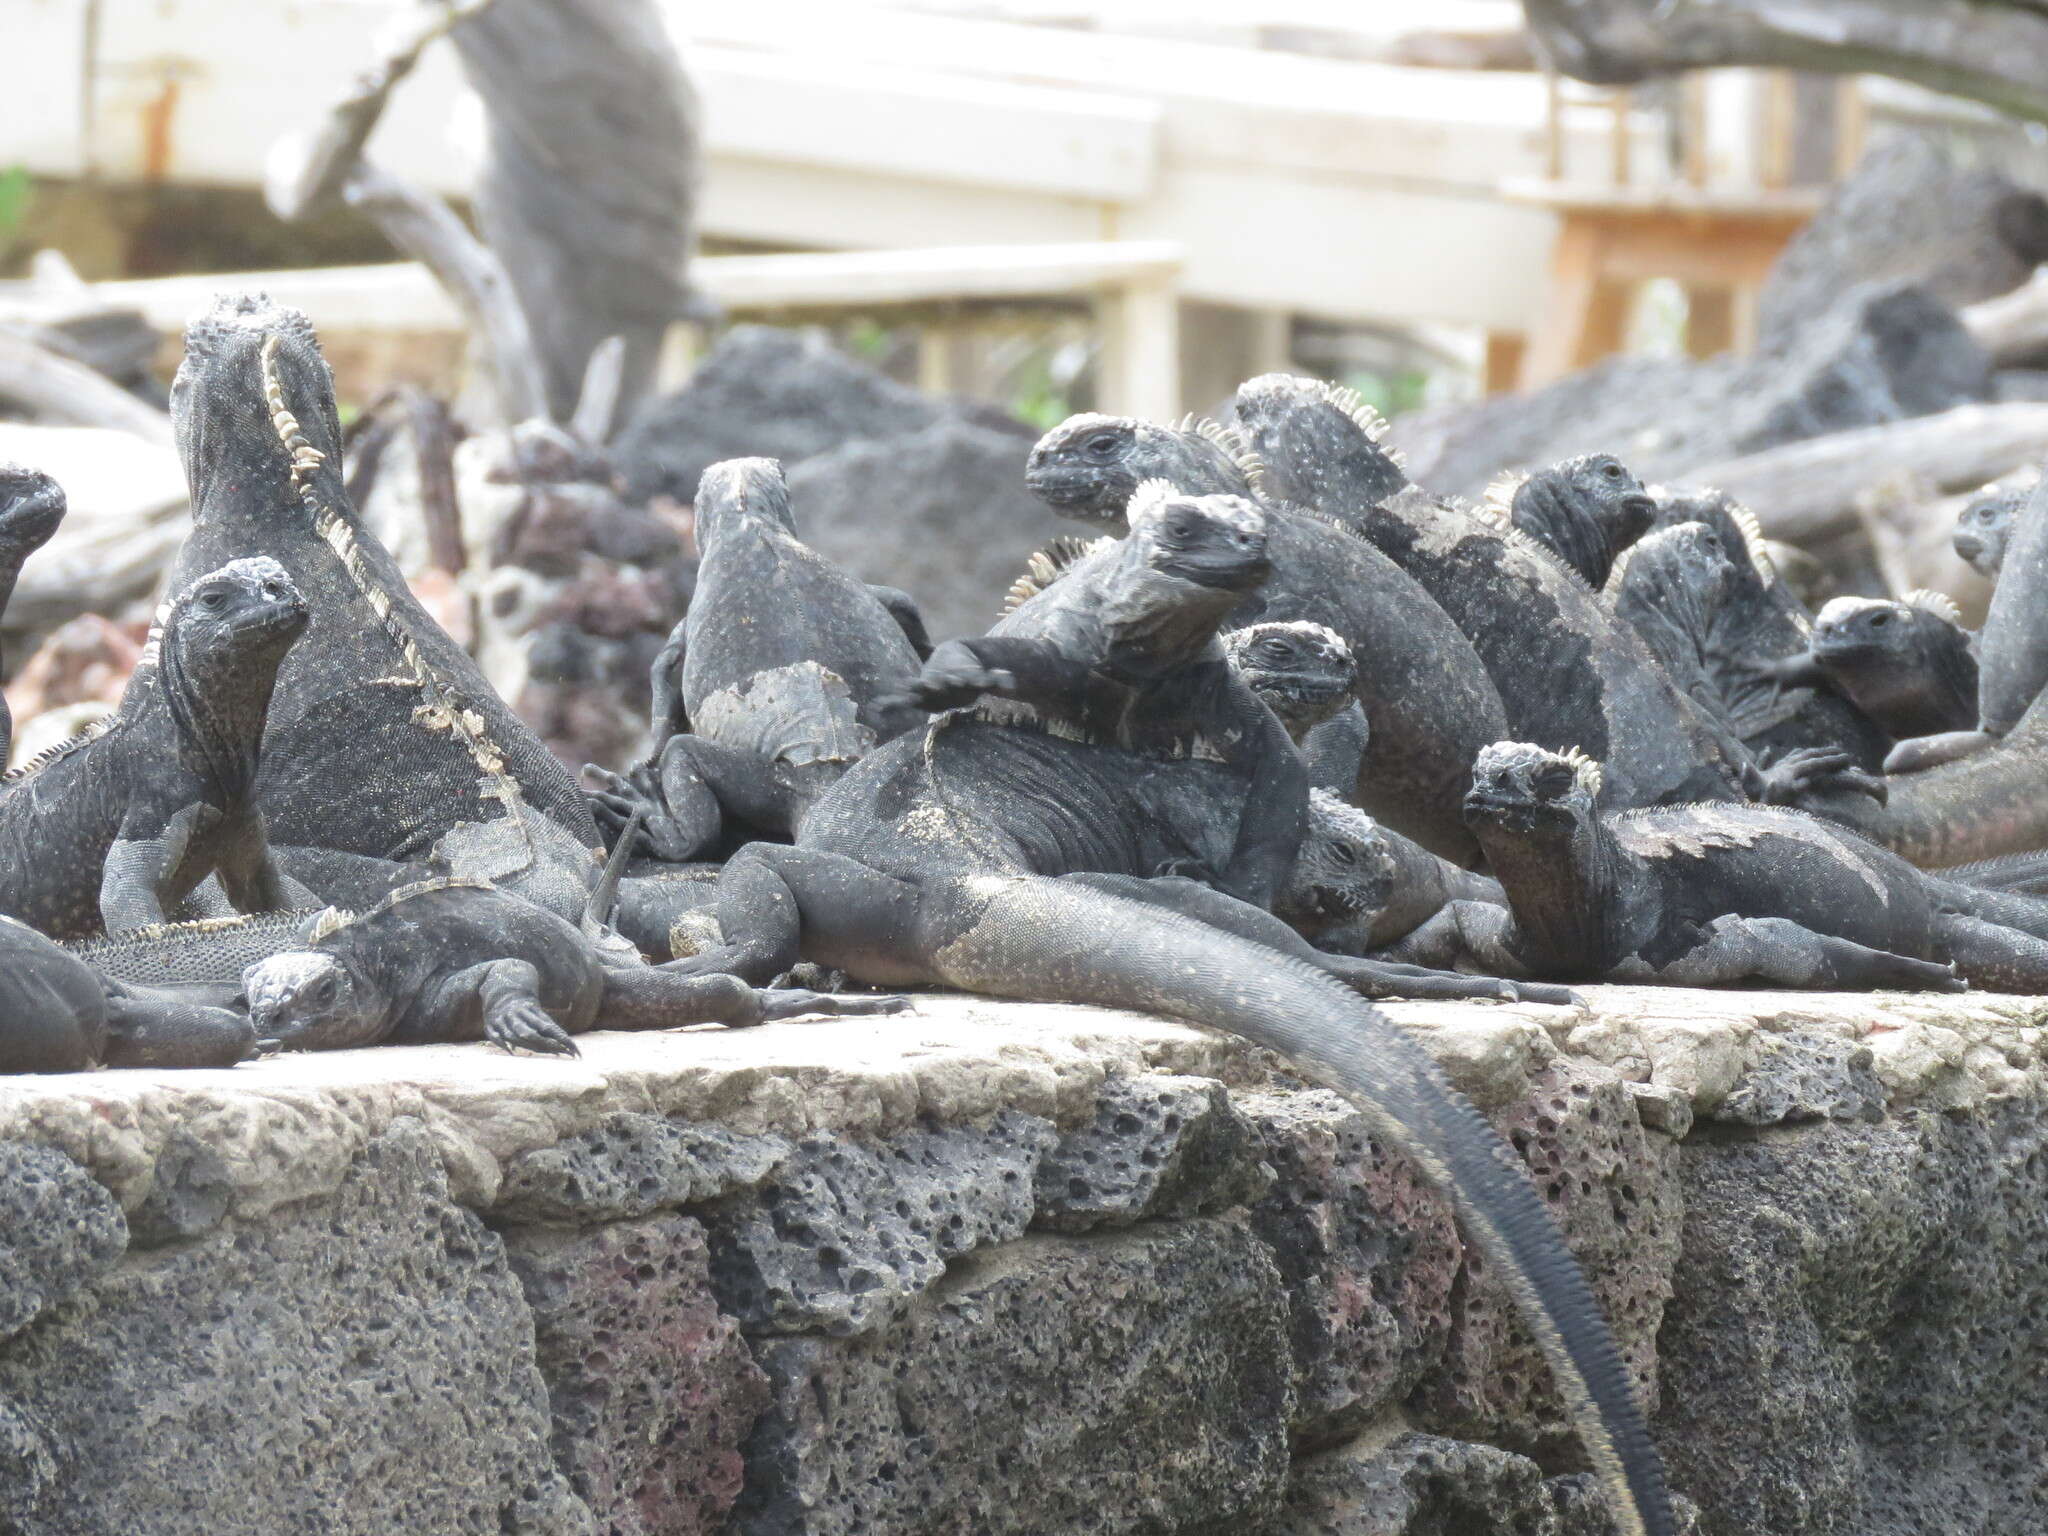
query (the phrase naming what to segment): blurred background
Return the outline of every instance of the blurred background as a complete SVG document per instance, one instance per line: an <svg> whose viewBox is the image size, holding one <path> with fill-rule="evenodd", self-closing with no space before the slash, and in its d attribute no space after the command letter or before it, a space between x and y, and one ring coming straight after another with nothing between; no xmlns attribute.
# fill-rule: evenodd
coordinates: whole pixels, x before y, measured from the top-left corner
<svg viewBox="0 0 2048 1536"><path fill-rule="evenodd" d="M1470 497L1500 473L1599 448L1668 485L1719 484L1749 503L1811 594L1940 587L1977 612L1989 589L1951 550L1951 531L1976 500L2023 491L2048 444L2048 155L2048 12L1986 2L1972 27L1940 26L1918 6L1798 0L835 0L474 0L398 5L386 0L5 0L6 49L23 83L0 99L0 456L50 469L71 491L72 517L24 575L1 632L22 755L116 698L187 509L164 405L182 323L221 290L261 289L310 313L335 369L355 497L423 595L566 760L618 762L637 741L647 665L690 590L690 496L706 463L745 452L784 460L803 536L868 579L910 589L941 633L979 632L1025 557L1061 527L1022 491L1020 466L1036 433L1079 409L1168 418L1214 410L1244 376L1280 368L1349 383L1386 414L1420 484Z"/></svg>

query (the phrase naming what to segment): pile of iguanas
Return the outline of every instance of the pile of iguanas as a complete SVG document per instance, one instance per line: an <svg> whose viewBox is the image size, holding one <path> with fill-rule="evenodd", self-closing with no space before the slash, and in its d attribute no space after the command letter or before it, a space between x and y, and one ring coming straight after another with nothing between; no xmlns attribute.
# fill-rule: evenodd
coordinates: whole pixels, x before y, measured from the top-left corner
<svg viewBox="0 0 2048 1536"><path fill-rule="evenodd" d="M1569 984L1595 981L2048 991L2048 609L2048 495L1989 497L1964 512L1956 547L1999 578L1984 633L1970 636L1942 598L1838 599L1810 616L1745 512L1723 496L1648 489L1611 456L1541 467L1470 506L1412 485L1372 414L1341 389L1273 374L1242 386L1224 424L1076 416L1031 454L1029 488L1096 536L1054 539L1018 577L989 633L931 642L909 596L858 581L805 546L779 465L763 458L714 464L696 496L696 591L652 673L652 736L639 763L580 788L420 605L346 496L330 374L302 315L249 297L224 300L190 329L172 404L196 513L138 670L113 717L0 781L0 914L0 1071L229 1064L255 1051L464 1040L569 1055L580 1031L902 1010L899 994L788 986L799 965L862 989L937 988L1149 1010L1248 1036L1346 1095L1458 1199L1469 1233L1512 1282L1629 1532L1674 1530L1660 1471L1611 1336L1540 1197L1485 1122L1372 998L1573 1000ZM47 476L0 469L0 600L64 511Z"/></svg>

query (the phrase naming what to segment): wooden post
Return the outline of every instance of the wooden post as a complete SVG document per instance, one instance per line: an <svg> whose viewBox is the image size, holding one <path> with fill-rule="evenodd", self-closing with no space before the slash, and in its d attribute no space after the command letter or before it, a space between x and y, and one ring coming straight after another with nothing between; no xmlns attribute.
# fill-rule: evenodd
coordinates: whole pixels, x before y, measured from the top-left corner
<svg viewBox="0 0 2048 1536"><path fill-rule="evenodd" d="M1168 423L1182 414L1179 383L1179 301L1173 280L1146 276L1105 292L1096 305L1102 341L1098 381L1098 410Z"/></svg>

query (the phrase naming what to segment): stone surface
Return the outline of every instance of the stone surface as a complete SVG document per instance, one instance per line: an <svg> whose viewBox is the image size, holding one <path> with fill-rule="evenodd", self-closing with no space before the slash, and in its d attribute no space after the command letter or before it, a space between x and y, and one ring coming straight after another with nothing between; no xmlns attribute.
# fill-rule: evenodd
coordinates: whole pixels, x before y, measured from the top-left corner
<svg viewBox="0 0 2048 1536"><path fill-rule="evenodd" d="M41 1147L0 1142L0 1342L12 1336L95 1280L120 1259L128 1244L128 1226L116 1201L84 1169L63 1154Z"/></svg>
<svg viewBox="0 0 2048 1536"><path fill-rule="evenodd" d="M4 1508L15 1529L41 1536L146 1531L151 1536L271 1536L288 1531L387 1536L393 1531L594 1536L594 1523L551 1460L546 1387L535 1365L531 1317L496 1236L452 1202L431 1140L412 1122L375 1137L353 1158L333 1196L180 1245L132 1255L79 1297L0 1349L0 1396L39 1434L49 1462L37 1485L7 1484ZM19 1457L5 1423L0 1420L0 1466Z"/></svg>
<svg viewBox="0 0 2048 1536"><path fill-rule="evenodd" d="M1203 1213L1246 1203L1264 1191L1270 1177L1260 1165L1260 1139L1220 1082L1205 1078L1150 1076L1113 1079L1105 1085L1092 1123L1067 1133L1038 1164L1036 1184L1037 1225L1069 1232Z"/></svg>
<svg viewBox="0 0 2048 1536"><path fill-rule="evenodd" d="M632 1111L622 1111L606 1116L602 1123L561 1143L522 1154L508 1164L493 1212L501 1221L572 1225L624 1220L711 1199L760 1184L787 1161L793 1149L784 1137L735 1135L716 1126L702 1126Z"/></svg>
<svg viewBox="0 0 2048 1536"><path fill-rule="evenodd" d="M1539 1467L1527 1458L1489 1446L1410 1433L1382 1446L1349 1447L1298 1463L1275 1536L1487 1536L1567 1536ZM1608 1536L1605 1529L1577 1523L1568 1536Z"/></svg>
<svg viewBox="0 0 2048 1536"><path fill-rule="evenodd" d="M914 1536L947 1531L992 1536L1143 1532L1214 1536L1257 1529L1276 1509L1287 1469L1291 1396L1284 1314L1277 1278L1262 1244L1231 1222L1201 1219L1078 1238L1033 1237L977 1258L916 1304L891 1336L768 1341L757 1353L774 1386L774 1405L748 1449L750 1479L733 1521L736 1536Z"/></svg>
<svg viewBox="0 0 2048 1536"><path fill-rule="evenodd" d="M578 1232L525 1228L506 1233L508 1255L534 1313L537 1357L551 1400L555 1460L606 1536L705 1536L718 1531L743 1482L742 1445L768 1400L767 1387L732 1319L719 1312L711 1292L708 1251L702 1225L686 1217L665 1216Z"/></svg>
<svg viewBox="0 0 2048 1536"><path fill-rule="evenodd" d="M1883 1117L1886 1089L1874 1070L1874 1054L1869 1046L1832 1036L1795 1030L1762 1038L1758 1057L1713 1112L1713 1119L1728 1123L1763 1126L1818 1119L1875 1120Z"/></svg>

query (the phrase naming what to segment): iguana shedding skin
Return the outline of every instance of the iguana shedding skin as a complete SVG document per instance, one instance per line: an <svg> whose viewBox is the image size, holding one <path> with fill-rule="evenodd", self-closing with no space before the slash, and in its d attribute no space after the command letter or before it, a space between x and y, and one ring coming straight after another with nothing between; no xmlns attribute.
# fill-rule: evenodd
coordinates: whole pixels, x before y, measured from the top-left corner
<svg viewBox="0 0 2048 1536"><path fill-rule="evenodd" d="M1487 500L1504 509L1510 525L1545 546L1596 590L1604 586L1616 559L1651 527L1657 505L1632 472L1613 456L1598 454L1571 458L1497 486Z"/></svg>
<svg viewBox="0 0 2048 1536"><path fill-rule="evenodd" d="M321 850L405 865L439 863L458 872L494 878L569 917L578 914L601 862L596 828L575 782L489 686L473 662L414 600L390 556L361 526L344 493L331 377L305 316L256 296L225 297L187 329L186 355L171 389L174 424L193 499L195 523L173 569L174 586L239 555L267 554L285 567L308 601L313 615L306 637L279 671L256 793L282 860L317 891Z"/></svg>
<svg viewBox="0 0 2048 1536"><path fill-rule="evenodd" d="M1210 422L1167 428L1127 418L1079 416L1050 431L1035 447L1026 467L1028 488L1062 514L1115 531L1139 482L1160 477L1187 494L1255 495L1267 514L1271 578L1231 614L1227 627L1239 628L1264 621L1311 621L1334 629L1367 665L1361 669L1359 702L1368 720L1370 739L1357 781L1346 794L1381 820L1446 857L1470 863L1478 852L1458 813L1457 790L1477 749L1506 730L1506 715L1478 654L1428 594L1369 543L1351 537L1312 510L1278 503L1258 484L1259 465L1230 434Z"/></svg>
<svg viewBox="0 0 2048 1536"><path fill-rule="evenodd" d="M1813 787L1826 784L1882 798L1884 781L1857 768L1852 754L1838 747L1797 747L1766 769L1736 732L1726 713L1726 702L1716 688L1709 662L1714 623L1734 586L1737 569L1719 535L1705 523L1691 522L1664 527L1638 541L1617 564L1610 587L1614 610L1643 638L1669 678L1696 706L1701 717L1719 734L1723 756L1737 765L1748 797L1771 804L1796 804Z"/></svg>
<svg viewBox="0 0 2048 1536"><path fill-rule="evenodd" d="M2001 571L2013 523L2030 496L2030 489L1992 488L1970 501L1958 512L1951 542L1956 554L1987 580L1997 582Z"/></svg>
<svg viewBox="0 0 2048 1536"><path fill-rule="evenodd" d="M1326 626L1302 620L1257 624L1222 635L1225 654L1233 670L1274 713L1307 762L1311 786L1343 799L1354 793L1371 735L1369 722L1357 700L1358 670L1355 658L1341 636Z"/></svg>
<svg viewBox="0 0 2048 1536"><path fill-rule="evenodd" d="M1498 516L1441 503L1409 484L1399 462L1375 440L1380 424L1351 393L1314 381L1275 374L1253 379L1239 389L1233 407L1237 422L1265 466L1266 494L1310 506L1356 530L1416 580L1462 631L1489 671L1513 733L1560 747L1579 746L1610 761L1605 803L1619 807L1681 799L1740 799L1740 765L1728 759L1717 734L1661 671L1639 637L1611 614L1574 570ZM1444 795L1465 782L1480 742L1437 790Z"/></svg>
<svg viewBox="0 0 2048 1536"><path fill-rule="evenodd" d="M225 1067L242 1060L253 1048L255 1035L247 1020L232 1010L196 1004L183 998L116 981L100 973L80 957L17 921L0 915L0 1073L80 1071L95 1067Z"/></svg>
<svg viewBox="0 0 2048 1536"><path fill-rule="evenodd" d="M48 475L16 465L0 463L0 616L4 616L18 578L27 558L48 541L62 521L67 508L65 493ZM8 764L12 742L12 718L4 696L0 694L0 770Z"/></svg>
<svg viewBox="0 0 2048 1536"><path fill-rule="evenodd" d="M237 560L190 583L166 608L114 715L0 780L0 908L57 940L160 922L215 872L230 902L241 911L269 911L307 896L282 874L271 856L255 795L272 687L282 662L308 626L307 603L279 563L263 557Z"/></svg>
<svg viewBox="0 0 2048 1536"><path fill-rule="evenodd" d="M669 968L622 963L596 947L576 925L484 882L449 879L406 887L362 915L327 913L307 932L305 946L256 962L241 980L256 1033L264 1047L298 1050L487 1040L502 1047L558 1055L578 1055L572 1036L597 1028L652 1029L711 1022L740 1027L807 1014L854 1016L903 1011L909 1003L901 997L839 997L793 989L759 990L727 974L683 974Z"/></svg>
<svg viewBox="0 0 2048 1536"><path fill-rule="evenodd" d="M1473 961L1549 977L1717 986L1749 982L1793 988L1959 990L1964 981L2002 991L2048 992L2048 903L1939 881L1840 827L1795 810L1726 804L1647 808L1606 815L1596 809L1599 769L1591 760L1520 743L1500 743L1480 754L1467 808L1507 896L1507 908L1455 903L1392 951L1422 964Z"/></svg>
<svg viewBox="0 0 2048 1536"><path fill-rule="evenodd" d="M655 755L621 777L591 767L593 813L612 839L636 808L647 812L643 851L666 862L687 862L718 846L729 823L738 822L757 836L790 837L810 803L873 744L921 722L917 711L880 702L884 695L900 695L921 664L907 624L922 638L923 626L907 596L863 584L798 540L781 467L771 459L741 459L712 464L702 477L695 504L700 561L690 607L653 668Z"/></svg>
<svg viewBox="0 0 2048 1536"><path fill-rule="evenodd" d="M1970 634L1963 628L1954 604L1940 594L1919 591L1899 600L1858 597L1837 597L1821 608L1807 652L1777 664L1786 682L1834 687L1896 741L1973 729L1976 718L1978 671ZM1903 771L1896 752L1886 760L1887 772Z"/></svg>

